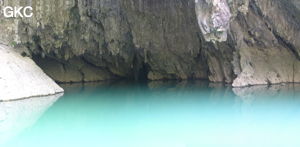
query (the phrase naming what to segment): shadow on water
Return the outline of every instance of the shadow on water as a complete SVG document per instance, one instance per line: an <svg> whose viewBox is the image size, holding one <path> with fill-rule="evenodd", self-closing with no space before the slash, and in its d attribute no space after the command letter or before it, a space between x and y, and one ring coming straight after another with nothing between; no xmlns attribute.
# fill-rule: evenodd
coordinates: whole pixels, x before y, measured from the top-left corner
<svg viewBox="0 0 300 147"><path fill-rule="evenodd" d="M280 145L285 145L288 138L291 145L300 144L295 136L300 136L300 126L296 125L300 123L300 85L288 85L258 86L242 88L234 88L220 84L197 81L184 81L180 82L174 81L164 82L158 81L146 83L134 83L123 81L113 83L109 82L65 85L61 85L65 90L65 95L58 100L49 110L42 114L55 100L49 99L48 103L25 101L17 102L16 108L12 110L0 103L0 139L7 132L19 132L24 131L10 141L7 145L12 147L19 146L66 146L107 146L112 147L116 146L131 147L169 147L219 146L239 146L246 142L251 146L255 146L257 142L265 146ZM1 116L10 110L9 117L10 123L3 122ZM32 126L39 116L42 117ZM36 144L37 139L41 144Z"/></svg>

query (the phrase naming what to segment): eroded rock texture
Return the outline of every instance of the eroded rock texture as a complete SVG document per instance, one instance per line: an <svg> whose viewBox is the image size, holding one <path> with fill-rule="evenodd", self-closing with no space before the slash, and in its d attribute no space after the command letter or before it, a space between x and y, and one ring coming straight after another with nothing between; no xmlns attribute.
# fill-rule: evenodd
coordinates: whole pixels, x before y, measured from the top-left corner
<svg viewBox="0 0 300 147"><path fill-rule="evenodd" d="M283 1L279 0L244 0L240 1L204 0L198 1L197 5L203 5L200 3L205 3L212 6L211 10L196 9L196 12L201 15L203 12L208 11L210 15L205 17L213 24L215 20L214 15L218 15L220 19L228 16L226 6L230 7L231 18L229 22L230 26L227 30L220 33L228 32L227 41L215 35L212 37L219 42L213 43L214 48L205 49L211 74L209 80L216 81L222 81L233 82L233 86L245 86L259 84L272 84L286 82L300 82L300 61L299 54L300 48L299 44L300 34L300 15L299 2L292 0ZM205 25L211 30L217 30L220 26L210 25ZM203 33L206 38L212 35ZM220 3L216 6L214 3ZM229 20L227 18L225 22Z"/></svg>
<svg viewBox="0 0 300 147"><path fill-rule="evenodd" d="M66 0L62 1L50 0L12 0L5 1L5 5L31 5L34 9L34 17L27 19L7 19L1 18L0 30L4 33L0 33L0 42L15 45L20 48L24 48L47 73L58 82L73 82L107 80L120 78L147 79L153 80L172 79L207 78L214 82L224 82L231 83L235 86L245 86L257 84L269 84L285 82L300 82L300 41L300 3L296 0L189 0Z"/></svg>
<svg viewBox="0 0 300 147"><path fill-rule="evenodd" d="M231 14L229 6L227 2L227 0L196 0L196 11L197 15L198 23L205 39L206 41L210 41L214 42L219 41L226 41L227 39L227 31L229 28Z"/></svg>
<svg viewBox="0 0 300 147"><path fill-rule="evenodd" d="M83 1L71 0L60 1L52 0L46 1L42 0L23 0L22 4L30 4L34 6L35 14L33 18L18 20L18 32L15 31L18 37L15 41L26 46L39 64L44 68L46 72L56 80L62 82L92 81L121 78L147 78L152 80L171 79L206 78L207 73L205 61L201 54L200 31L198 27L194 7L195 9L194 1L179 0L173 0L169 1L161 0L128 0L124 1L120 0L83 0Z"/></svg>

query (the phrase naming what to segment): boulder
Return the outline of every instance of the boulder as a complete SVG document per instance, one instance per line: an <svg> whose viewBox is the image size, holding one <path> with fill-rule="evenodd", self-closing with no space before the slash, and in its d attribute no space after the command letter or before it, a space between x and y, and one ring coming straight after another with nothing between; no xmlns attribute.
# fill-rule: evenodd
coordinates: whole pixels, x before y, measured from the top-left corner
<svg viewBox="0 0 300 147"><path fill-rule="evenodd" d="M52 94L62 93L64 90L59 86L40 69L31 58L22 56L16 51L12 48L4 45L0 45L0 90L1 88L0 97L0 101L7 101L27 98L32 97L43 96L54 95Z"/></svg>

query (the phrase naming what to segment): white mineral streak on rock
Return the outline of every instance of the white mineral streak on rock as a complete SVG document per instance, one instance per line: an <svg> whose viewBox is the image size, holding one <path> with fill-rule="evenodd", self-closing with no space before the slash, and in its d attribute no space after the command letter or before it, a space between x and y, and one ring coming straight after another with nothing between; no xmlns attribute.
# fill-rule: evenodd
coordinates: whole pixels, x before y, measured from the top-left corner
<svg viewBox="0 0 300 147"><path fill-rule="evenodd" d="M196 0L196 12L198 20L198 23L206 41L218 42L222 42L227 40L227 30L229 30L229 27L231 15L230 9L228 5L227 0Z"/></svg>
<svg viewBox="0 0 300 147"><path fill-rule="evenodd" d="M40 96L52 95L54 94L63 92L63 89L60 87L40 69L31 59L27 57L23 57L18 53L9 47L4 45L0 45L0 101L4 101L13 100L31 97Z"/></svg>

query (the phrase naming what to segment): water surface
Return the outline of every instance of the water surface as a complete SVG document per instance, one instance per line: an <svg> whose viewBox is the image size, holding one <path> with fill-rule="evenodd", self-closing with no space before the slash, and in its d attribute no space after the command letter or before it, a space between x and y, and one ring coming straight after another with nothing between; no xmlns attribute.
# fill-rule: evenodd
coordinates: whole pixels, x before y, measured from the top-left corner
<svg viewBox="0 0 300 147"><path fill-rule="evenodd" d="M300 146L300 85L290 85L260 86L234 89L220 84L211 84L199 81L193 82L175 82L168 82L132 83L125 82L64 85L65 93L60 99L51 99L45 104L31 102L26 107L9 103L0 103L0 141L0 147L63 147L67 146L78 147L181 147L226 146L230 147L251 146ZM18 110L5 114L13 117L7 124L7 118L1 118L7 108L3 105L13 108L17 106ZM29 103L20 100L20 104ZM11 123L14 127L8 127Z"/></svg>

